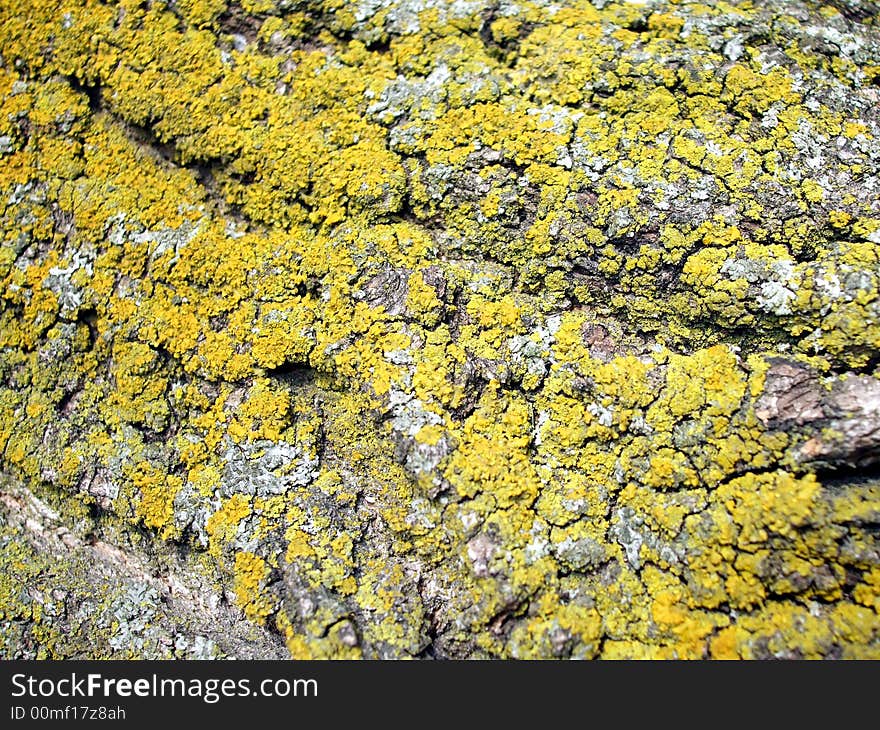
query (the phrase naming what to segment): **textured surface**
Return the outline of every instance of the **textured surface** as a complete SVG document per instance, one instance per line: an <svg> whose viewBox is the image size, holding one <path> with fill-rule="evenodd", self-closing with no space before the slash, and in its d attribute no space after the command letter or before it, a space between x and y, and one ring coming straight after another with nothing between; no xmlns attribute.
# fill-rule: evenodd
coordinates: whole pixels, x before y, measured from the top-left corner
<svg viewBox="0 0 880 730"><path fill-rule="evenodd" d="M880 657L880 298L880 11L874 2L543 2L404 0L7 1L0 6L0 603L0 655L7 657L815 657Z"/></svg>

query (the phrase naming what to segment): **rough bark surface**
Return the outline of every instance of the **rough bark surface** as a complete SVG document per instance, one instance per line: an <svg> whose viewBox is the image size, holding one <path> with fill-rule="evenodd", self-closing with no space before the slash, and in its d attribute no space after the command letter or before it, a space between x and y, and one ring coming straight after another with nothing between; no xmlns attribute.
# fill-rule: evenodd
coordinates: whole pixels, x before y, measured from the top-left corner
<svg viewBox="0 0 880 730"><path fill-rule="evenodd" d="M8 0L0 11L0 657L161 657L880 658L880 10L875 2L695 2L348 0Z"/></svg>

